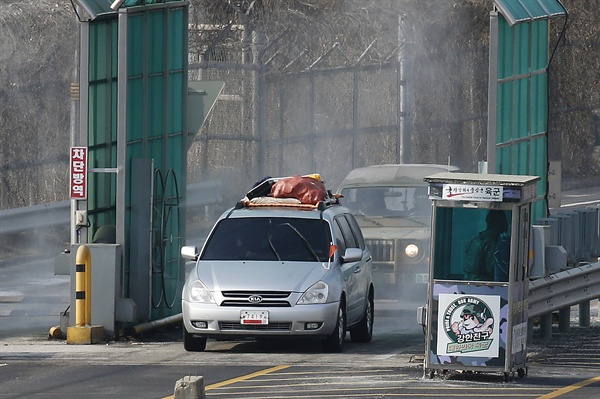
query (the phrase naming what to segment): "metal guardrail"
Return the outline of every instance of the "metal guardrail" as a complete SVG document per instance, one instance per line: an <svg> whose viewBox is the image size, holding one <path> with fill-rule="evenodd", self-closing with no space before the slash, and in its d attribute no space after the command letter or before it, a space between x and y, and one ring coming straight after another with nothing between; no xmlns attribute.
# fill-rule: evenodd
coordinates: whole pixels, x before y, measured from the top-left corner
<svg viewBox="0 0 600 399"><path fill-rule="evenodd" d="M541 317L540 324L543 336L548 339L552 334L553 313L558 311L559 330L563 331L569 328L571 306L579 305L579 326L590 326L590 301L600 298L600 263L586 263L600 256L600 206L589 206L584 208L567 211L561 210L533 223L533 241L534 255L532 274L541 276L529 282L528 313L529 321Z"/></svg>
<svg viewBox="0 0 600 399"><path fill-rule="evenodd" d="M37 229L47 227L61 225L69 226L70 220L70 212L71 202L69 200L52 203L5 210L0 210L0 234L12 233ZM188 185L187 190L187 203L188 207L194 207L220 204L223 200L221 193L221 182L217 180L198 183Z"/></svg>
<svg viewBox="0 0 600 399"><path fill-rule="evenodd" d="M532 318L540 316L591 300L600 298L600 262L596 263L588 264L566 270L531 281L529 287L529 304L528 317Z"/></svg>
<svg viewBox="0 0 600 399"><path fill-rule="evenodd" d="M0 234L12 233L37 229L45 227L54 226L63 224L68 225L70 221L70 201L63 201L54 203L38 205L27 207L4 210L0 211Z"/></svg>
<svg viewBox="0 0 600 399"><path fill-rule="evenodd" d="M566 256L566 261L569 266L575 266L580 262L585 262L600 256L600 205L595 205L569 210L559 210L558 212L552 213L547 217L540 219L533 223L534 227L539 226L545 226L550 229L546 241L546 246L562 247ZM562 269L563 265L557 265Z"/></svg>

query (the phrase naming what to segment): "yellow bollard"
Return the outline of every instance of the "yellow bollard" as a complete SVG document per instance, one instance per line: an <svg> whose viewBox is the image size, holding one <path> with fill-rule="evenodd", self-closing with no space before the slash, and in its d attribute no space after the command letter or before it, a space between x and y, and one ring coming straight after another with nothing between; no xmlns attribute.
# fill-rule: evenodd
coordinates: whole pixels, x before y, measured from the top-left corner
<svg viewBox="0 0 600 399"><path fill-rule="evenodd" d="M89 248L83 245L78 248L76 256L76 290L75 294L76 302L75 317L76 315L76 326L81 327L91 324L91 313L88 309L92 307L87 305L91 303L91 290L88 290L88 281L90 281L88 274L91 274L91 258Z"/></svg>
<svg viewBox="0 0 600 399"><path fill-rule="evenodd" d="M76 326L67 328L67 343L72 344L89 344L99 342L104 336L103 326L91 326L91 254L89 249L86 245L82 245L78 248L76 256L75 297L75 312Z"/></svg>

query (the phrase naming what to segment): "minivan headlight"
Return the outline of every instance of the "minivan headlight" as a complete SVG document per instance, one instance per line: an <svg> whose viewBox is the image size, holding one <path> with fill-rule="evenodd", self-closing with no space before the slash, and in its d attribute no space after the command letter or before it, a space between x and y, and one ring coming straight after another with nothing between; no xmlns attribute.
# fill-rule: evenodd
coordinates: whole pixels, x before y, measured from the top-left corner
<svg viewBox="0 0 600 399"><path fill-rule="evenodd" d="M194 302L205 303L216 303L212 295L205 285L199 280L194 280L196 281L191 282L189 288L189 295L190 301Z"/></svg>
<svg viewBox="0 0 600 399"><path fill-rule="evenodd" d="M304 304L315 304L326 303L328 295L328 286L325 282L319 281L313 285L302 295L297 304L301 305Z"/></svg>

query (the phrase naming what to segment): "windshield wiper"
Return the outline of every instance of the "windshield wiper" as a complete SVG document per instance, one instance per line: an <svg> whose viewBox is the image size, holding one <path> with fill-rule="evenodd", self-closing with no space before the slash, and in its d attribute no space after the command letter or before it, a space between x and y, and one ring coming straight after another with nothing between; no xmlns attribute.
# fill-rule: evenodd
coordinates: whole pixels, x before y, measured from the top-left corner
<svg viewBox="0 0 600 399"><path fill-rule="evenodd" d="M274 245L272 241L272 226L270 218L269 221L269 226L268 239L269 245L272 251L275 255L278 261L281 261L281 258Z"/></svg>
<svg viewBox="0 0 600 399"><path fill-rule="evenodd" d="M321 261L319 257L316 253L311 245L308 241L303 235L302 233L289 223L283 223L279 226L287 226L291 228L298 236L301 239L305 246L310 252L319 263Z"/></svg>

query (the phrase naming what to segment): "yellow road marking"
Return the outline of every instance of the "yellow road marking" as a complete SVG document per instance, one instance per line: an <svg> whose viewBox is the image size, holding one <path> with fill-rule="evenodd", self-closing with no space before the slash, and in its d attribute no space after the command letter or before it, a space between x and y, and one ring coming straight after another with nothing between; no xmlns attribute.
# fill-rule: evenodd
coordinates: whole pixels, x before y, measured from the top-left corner
<svg viewBox="0 0 600 399"><path fill-rule="evenodd" d="M206 386L204 390L208 390L218 388L238 382L250 379L259 376L271 373L280 370L290 367L290 366L281 365L246 375L227 380L217 383Z"/></svg>
<svg viewBox="0 0 600 399"><path fill-rule="evenodd" d="M541 396L536 399L551 399L570 392L583 387L600 381L600 376L596 376L598 377L591 378L587 380L580 381L572 385L562 388L558 390L542 396Z"/></svg>
<svg viewBox="0 0 600 399"><path fill-rule="evenodd" d="M280 365L253 373L243 376L238 377L210 385L205 387L205 391L208 390L213 389L232 384L238 382L246 380L259 376L274 372L280 370L290 367L289 366ZM174 395L173 395L162 398L163 399L174 399Z"/></svg>
<svg viewBox="0 0 600 399"><path fill-rule="evenodd" d="M205 391L218 388L264 375L284 369L288 368L291 366L281 365L270 368L220 382L206 386ZM537 399L552 399L575 390L600 381L600 375L589 379L581 381L571 385L541 396L537 397ZM402 393L404 394L387 394L391 396L424 396L430 394L418 394L414 393L408 394ZM517 390L532 390L540 388L537 388L518 387L513 389ZM375 390L390 389L385 387L379 388L370 388ZM464 387L456 389L466 390L464 389L482 389L480 388L467 388ZM161 399L174 399L174 395L172 395ZM531 394L518 394L517 396L531 396ZM489 395L480 395L483 396L496 396L496 394L491 394ZM298 396L296 397L300 398L303 396ZM372 396L370 394L365 396ZM455 395L448 395L449 397ZM460 394L462 397L464 394ZM376 396L377 394L372 394Z"/></svg>

